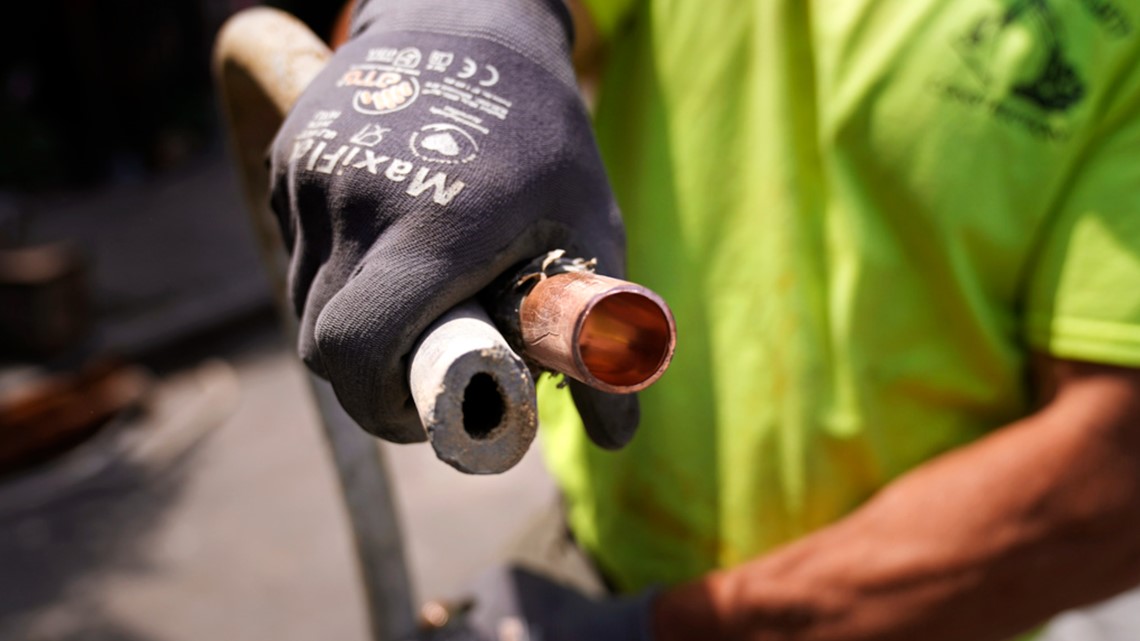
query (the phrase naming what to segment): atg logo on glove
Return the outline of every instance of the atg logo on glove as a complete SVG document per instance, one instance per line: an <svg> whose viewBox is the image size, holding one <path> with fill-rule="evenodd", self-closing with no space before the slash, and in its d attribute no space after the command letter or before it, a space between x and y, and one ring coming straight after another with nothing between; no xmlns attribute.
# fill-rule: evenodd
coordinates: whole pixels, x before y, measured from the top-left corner
<svg viewBox="0 0 1140 641"><path fill-rule="evenodd" d="M360 113L371 115L379 115L397 111L411 104L418 97L420 89L416 78L395 71L358 68L354 67L346 72L337 83L337 87L356 87L363 88L356 91L353 98L353 108Z"/></svg>

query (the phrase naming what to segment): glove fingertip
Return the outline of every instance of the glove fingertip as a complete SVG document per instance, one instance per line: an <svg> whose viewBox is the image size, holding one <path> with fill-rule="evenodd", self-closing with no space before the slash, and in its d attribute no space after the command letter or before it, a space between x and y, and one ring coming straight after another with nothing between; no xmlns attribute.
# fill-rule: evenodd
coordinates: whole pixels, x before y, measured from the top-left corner
<svg viewBox="0 0 1140 641"><path fill-rule="evenodd" d="M315 358L326 373L342 406L358 425L376 437L395 443L413 443L425 441L427 437L411 399L406 380L407 360L398 356L395 338L377 322L384 314L379 302L387 299L375 281L356 281L342 289L330 299L314 321L312 332Z"/></svg>

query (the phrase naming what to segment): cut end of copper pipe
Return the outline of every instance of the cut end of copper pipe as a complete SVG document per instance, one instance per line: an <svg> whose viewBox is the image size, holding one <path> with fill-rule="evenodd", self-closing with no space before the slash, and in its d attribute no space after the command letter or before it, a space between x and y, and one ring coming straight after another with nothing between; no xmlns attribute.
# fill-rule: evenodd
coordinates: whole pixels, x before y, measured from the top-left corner
<svg viewBox="0 0 1140 641"><path fill-rule="evenodd" d="M660 297L647 288L625 281L589 273L565 273L549 277L538 283L522 302L520 309L520 327L526 355L544 367L563 373L596 389L612 393L633 393L644 389L658 380L668 367L675 349L676 331L672 313Z"/></svg>

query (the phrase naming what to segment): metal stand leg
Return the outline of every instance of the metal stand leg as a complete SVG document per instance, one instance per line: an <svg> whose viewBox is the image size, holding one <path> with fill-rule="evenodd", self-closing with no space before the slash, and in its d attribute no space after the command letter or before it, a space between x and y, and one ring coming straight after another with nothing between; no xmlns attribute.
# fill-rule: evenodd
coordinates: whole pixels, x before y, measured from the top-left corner
<svg viewBox="0 0 1140 641"><path fill-rule="evenodd" d="M234 15L220 32L215 50L215 74L253 221L257 230L263 256L275 288L288 336L296 345L297 326L284 302L285 263L280 239L266 201L267 176L262 157L289 108L330 57L329 49L305 25L286 13L268 8L253 8ZM377 443L343 412L329 384L313 376L309 377L348 513L367 601L373 640L394 641L409 636L414 630L414 612L399 525L390 483Z"/></svg>

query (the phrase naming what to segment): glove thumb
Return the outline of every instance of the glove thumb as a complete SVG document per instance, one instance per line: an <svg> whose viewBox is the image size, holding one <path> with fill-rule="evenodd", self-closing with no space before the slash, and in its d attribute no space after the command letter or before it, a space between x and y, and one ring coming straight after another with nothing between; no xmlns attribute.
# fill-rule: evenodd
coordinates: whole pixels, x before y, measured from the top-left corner
<svg viewBox="0 0 1140 641"><path fill-rule="evenodd" d="M631 441L639 424L640 414L639 404L636 394L616 394L599 391L575 380L570 380L569 385L572 397L588 435L595 444L605 449L615 450L623 447Z"/></svg>

